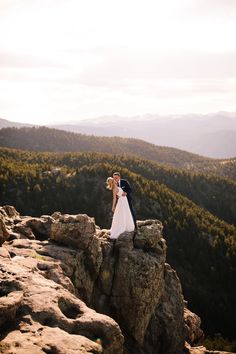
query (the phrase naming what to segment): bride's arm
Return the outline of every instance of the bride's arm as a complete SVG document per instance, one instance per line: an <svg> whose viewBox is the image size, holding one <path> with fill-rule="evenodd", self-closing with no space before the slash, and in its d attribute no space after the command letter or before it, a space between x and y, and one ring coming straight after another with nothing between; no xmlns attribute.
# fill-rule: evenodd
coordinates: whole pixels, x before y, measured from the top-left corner
<svg viewBox="0 0 236 354"><path fill-rule="evenodd" d="M114 213L116 202L116 188L113 188L113 197L112 206L112 210Z"/></svg>

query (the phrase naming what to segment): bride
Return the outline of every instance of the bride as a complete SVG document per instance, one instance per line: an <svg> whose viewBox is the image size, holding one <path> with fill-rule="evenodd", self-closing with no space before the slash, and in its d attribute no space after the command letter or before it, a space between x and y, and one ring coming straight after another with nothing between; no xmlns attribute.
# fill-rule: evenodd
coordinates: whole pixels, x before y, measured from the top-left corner
<svg viewBox="0 0 236 354"><path fill-rule="evenodd" d="M123 192L122 188L118 186L113 177L108 177L106 182L107 184L107 189L111 190L113 193L112 207L113 215L112 223L110 231L110 239L116 239L122 233L126 231L130 232L134 231L135 227L133 219L125 192ZM118 202L117 200L118 197Z"/></svg>

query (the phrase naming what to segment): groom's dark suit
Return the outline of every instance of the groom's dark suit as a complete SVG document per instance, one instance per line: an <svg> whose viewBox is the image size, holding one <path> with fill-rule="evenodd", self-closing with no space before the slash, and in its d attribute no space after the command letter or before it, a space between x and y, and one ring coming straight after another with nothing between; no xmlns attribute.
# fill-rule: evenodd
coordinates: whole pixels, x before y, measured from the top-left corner
<svg viewBox="0 0 236 354"><path fill-rule="evenodd" d="M119 184L123 191L127 193L127 198L131 212L134 221L135 227L136 228L137 228L136 221L136 216L133 207L132 203L132 199L131 194L132 190L128 181L124 179L120 179Z"/></svg>

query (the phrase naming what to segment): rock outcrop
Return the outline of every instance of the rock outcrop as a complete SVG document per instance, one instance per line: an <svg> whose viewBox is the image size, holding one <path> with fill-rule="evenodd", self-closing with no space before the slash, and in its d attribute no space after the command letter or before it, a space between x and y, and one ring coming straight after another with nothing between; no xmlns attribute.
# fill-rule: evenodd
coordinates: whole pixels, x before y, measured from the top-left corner
<svg viewBox="0 0 236 354"><path fill-rule="evenodd" d="M0 246L7 240L9 236L9 232L6 226L6 222L7 222L12 219L11 218L12 212L13 214L15 210L15 208L7 206L0 208Z"/></svg>
<svg viewBox="0 0 236 354"><path fill-rule="evenodd" d="M116 319L126 336L126 345L134 351L129 350L129 352L138 353L144 352L145 342L145 338L152 315L159 304L164 291L165 281L165 265L166 245L161 233L162 229L161 223L151 220L145 223L139 224L139 231L135 236L132 232L121 235L114 244L106 239L101 243L103 251L103 261L101 267L100 274L95 285L92 301L98 311L106 313ZM183 301L182 296L178 301ZM182 347L182 341L178 344Z"/></svg>
<svg viewBox="0 0 236 354"><path fill-rule="evenodd" d="M162 224L156 220L149 220L138 222L138 231L134 233L124 233L116 240L110 240L108 230L101 230L95 224L94 220L86 215L63 215L57 212L52 215L38 218L20 216L13 207L5 206L0 209L0 235L3 245L0 249L0 326L1 330L0 353L61 353L90 353L181 354L185 348L190 354L191 346L185 345L185 338L194 342L199 334L198 318L185 311L185 317L189 320L184 322L184 301L180 283L176 273L166 262L166 243L162 236Z"/></svg>
<svg viewBox="0 0 236 354"><path fill-rule="evenodd" d="M31 237L27 240L25 229L30 227L32 234L35 229L35 222L39 227L40 223L33 218L24 218L15 225L15 219L7 220L8 228L16 231L15 226L19 225L18 233L14 232L14 238L3 246L0 253L0 280L1 284L0 297L0 322L1 332L0 353L69 353L122 353L124 339L118 324L113 319L90 308L75 295L76 290L70 278L76 266L77 252L71 248L65 248L52 244L48 241L41 241ZM63 258L68 258L64 266Z"/></svg>
<svg viewBox="0 0 236 354"><path fill-rule="evenodd" d="M195 314L185 307L184 312L185 332L185 337L188 343L192 345L194 345L200 341L204 338L204 334L200 327L201 323L201 321L200 317Z"/></svg>
<svg viewBox="0 0 236 354"><path fill-rule="evenodd" d="M232 353L223 351L215 351L207 350L204 346L200 346L190 347L192 346L188 343L186 343L185 348L184 354L234 354L236 353Z"/></svg>

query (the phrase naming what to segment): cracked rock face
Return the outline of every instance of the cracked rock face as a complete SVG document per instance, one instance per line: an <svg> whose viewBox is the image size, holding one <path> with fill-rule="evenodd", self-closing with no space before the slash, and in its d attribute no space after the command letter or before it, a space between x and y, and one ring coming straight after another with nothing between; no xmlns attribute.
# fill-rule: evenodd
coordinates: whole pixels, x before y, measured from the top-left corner
<svg viewBox="0 0 236 354"><path fill-rule="evenodd" d="M78 352L109 353L111 352L120 353L122 349L123 339L119 326L114 320L107 316L100 314L89 308L79 299L63 286L43 275L47 268L47 261L45 261L45 268L42 267L42 261L32 257L18 256L11 258L7 258L1 257L0 263L1 277L0 322L5 332L1 341L1 345L9 349L9 353L18 353L22 352L35 353L46 353L53 349L55 353L74 353ZM8 333L8 326L14 320L13 330ZM68 350L64 351L62 349L68 345ZM43 350L48 347L48 351Z"/></svg>
<svg viewBox="0 0 236 354"><path fill-rule="evenodd" d="M153 220L149 225L141 225L137 234L131 233L125 233L116 240L112 242L102 238L103 261L100 270L99 277L95 285L95 289L93 295L93 303L98 311L104 312L115 318L126 335L126 340L129 346L133 348L133 352L136 353L143 347L145 334L152 315L161 298L164 287L164 272L166 249L165 242L161 235L162 225Z"/></svg>
<svg viewBox="0 0 236 354"><path fill-rule="evenodd" d="M96 236L96 228L94 220L86 215L60 215L56 214L57 219L52 223L50 233L50 239L58 243L74 249L76 256L76 266L73 273L73 281L79 295L86 303L90 303L92 293L95 280L98 276L100 267L102 262L102 251L100 245L100 241Z"/></svg>
<svg viewBox="0 0 236 354"><path fill-rule="evenodd" d="M138 222L138 232L123 233L117 240L109 240L109 230L99 230L93 219L85 215L63 215L57 212L50 216L45 215L39 218L20 217L14 208L9 206L0 209L0 214L9 238L0 249L0 324L1 330L0 353L67 353L90 353L179 354L183 352L185 336L184 313L184 302L180 283L175 271L166 262L166 245L162 235L162 224L156 220L149 220ZM191 335L191 325L187 335Z"/></svg>
<svg viewBox="0 0 236 354"><path fill-rule="evenodd" d="M165 275L164 277L165 281L161 299L156 307L149 324L149 327L146 333L145 352L150 354L158 352L163 353L181 353L184 345L184 320L183 316L184 306L182 291L179 280L175 271L171 268L169 264L165 264Z"/></svg>

